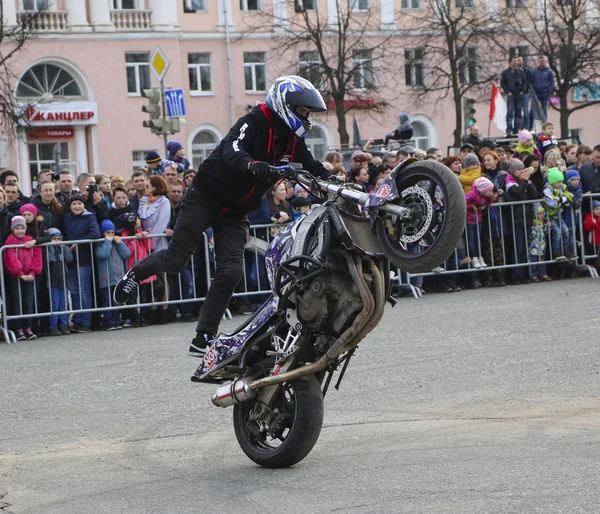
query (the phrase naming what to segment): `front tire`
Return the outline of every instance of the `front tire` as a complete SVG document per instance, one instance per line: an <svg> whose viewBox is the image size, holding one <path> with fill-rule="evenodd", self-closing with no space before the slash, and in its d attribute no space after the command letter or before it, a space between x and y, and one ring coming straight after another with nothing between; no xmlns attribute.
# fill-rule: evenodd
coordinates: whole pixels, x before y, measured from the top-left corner
<svg viewBox="0 0 600 514"><path fill-rule="evenodd" d="M376 222L376 231L378 239L386 256L395 267L410 273L428 272L443 263L456 248L464 230L466 219L466 206L465 195L459 180L449 168L438 162L429 160L416 162L408 165L397 172L396 182L399 198L392 203L409 208L413 214L413 218L405 220L386 213Z"/></svg>
<svg viewBox="0 0 600 514"><path fill-rule="evenodd" d="M303 460L311 451L319 437L323 421L324 407L320 385L315 375L313 374L303 378L281 384L270 407L270 418L268 422L256 418L255 414L261 410L261 404L253 400L234 405L233 416L234 428L237 440L245 454L258 465L269 468L287 468ZM265 361L254 366L250 374L256 378L267 376L273 366L272 361Z"/></svg>

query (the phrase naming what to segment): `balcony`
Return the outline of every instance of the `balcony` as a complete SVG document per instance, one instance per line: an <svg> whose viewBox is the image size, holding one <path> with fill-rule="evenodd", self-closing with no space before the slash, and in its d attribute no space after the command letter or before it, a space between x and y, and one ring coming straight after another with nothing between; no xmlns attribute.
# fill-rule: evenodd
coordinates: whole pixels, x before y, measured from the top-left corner
<svg viewBox="0 0 600 514"><path fill-rule="evenodd" d="M111 20L116 30L129 31L143 31L150 30L150 25L152 9L114 9L110 11L111 15Z"/></svg>
<svg viewBox="0 0 600 514"><path fill-rule="evenodd" d="M67 31L67 10L50 10L48 11L19 11L17 14L17 20L19 24L25 24L30 30L44 32Z"/></svg>

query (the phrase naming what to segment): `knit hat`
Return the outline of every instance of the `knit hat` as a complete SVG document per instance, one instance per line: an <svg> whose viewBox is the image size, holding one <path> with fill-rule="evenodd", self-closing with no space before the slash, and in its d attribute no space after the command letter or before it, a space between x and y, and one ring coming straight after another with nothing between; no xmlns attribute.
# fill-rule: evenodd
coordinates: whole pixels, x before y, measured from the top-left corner
<svg viewBox="0 0 600 514"><path fill-rule="evenodd" d="M312 204L312 200L310 198L300 197L296 197L291 200L291 205L295 208L297 208L305 206L309 206Z"/></svg>
<svg viewBox="0 0 600 514"><path fill-rule="evenodd" d="M302 185L296 184L294 189L295 195L299 195L297 194L301 191L305 191L307 188L309 192L310 191L310 187L306 186L304 187L300 186Z"/></svg>
<svg viewBox="0 0 600 514"><path fill-rule="evenodd" d="M593 200L592 203L592 210L593 210L600 207L600 201L598 200Z"/></svg>
<svg viewBox="0 0 600 514"><path fill-rule="evenodd" d="M100 230L101 234L103 234L108 231L115 231L115 227L114 223L110 220L106 219L101 222L100 226Z"/></svg>
<svg viewBox="0 0 600 514"><path fill-rule="evenodd" d="M80 201L85 204L85 202L86 200L84 195L80 193L74 193L76 194L72 194L69 198L69 205L70 205L75 201Z"/></svg>
<svg viewBox="0 0 600 514"><path fill-rule="evenodd" d="M22 205L19 210L19 211L21 215L25 212L29 212L33 214L34 218L38 215L38 210L36 206L30 203L29 203Z"/></svg>
<svg viewBox="0 0 600 514"><path fill-rule="evenodd" d="M475 151L475 147L471 144L470 143L466 143L461 146L460 151L461 152L466 149L469 149L473 151L473 152Z"/></svg>
<svg viewBox="0 0 600 514"><path fill-rule="evenodd" d="M15 227L20 226L27 227L27 224L25 218L21 216L14 216L11 221L11 231L15 229Z"/></svg>
<svg viewBox="0 0 600 514"><path fill-rule="evenodd" d="M160 163L161 159L160 155L155 151L149 151L146 155L146 156L145 160L147 164L155 164Z"/></svg>
<svg viewBox="0 0 600 514"><path fill-rule="evenodd" d="M174 156L177 152L183 148L183 146L181 143L174 141L170 141L167 145L166 147L168 152L169 152L169 156Z"/></svg>
<svg viewBox="0 0 600 514"><path fill-rule="evenodd" d="M521 130L518 135L518 139L519 143L523 144L533 139L532 135L529 131L525 130Z"/></svg>
<svg viewBox="0 0 600 514"><path fill-rule="evenodd" d="M402 112L404 113L399 114L399 120L402 122L407 122L409 121L409 117L407 113L406 112Z"/></svg>
<svg viewBox="0 0 600 514"><path fill-rule="evenodd" d="M497 145L493 140L489 139L483 139L479 145L480 149L484 148L488 148L492 150L496 149Z"/></svg>
<svg viewBox="0 0 600 514"><path fill-rule="evenodd" d="M543 206L539 206L536 210L536 217L540 214L546 214L546 210Z"/></svg>
<svg viewBox="0 0 600 514"><path fill-rule="evenodd" d="M553 184L555 183L564 181L564 177L561 171L557 168L550 168L547 172L547 176L548 184Z"/></svg>
<svg viewBox="0 0 600 514"><path fill-rule="evenodd" d="M565 181L567 184L573 179L580 179L580 174L575 170L568 170L565 175Z"/></svg>
<svg viewBox="0 0 600 514"><path fill-rule="evenodd" d="M485 177L479 177L474 181L473 185L476 189L478 191L481 193L485 193L488 192L493 191L494 186L492 182L488 179Z"/></svg>
<svg viewBox="0 0 600 514"><path fill-rule="evenodd" d="M519 170L524 169L524 165L522 161L516 158L510 158L508 162L508 170L511 175L514 175L515 172Z"/></svg>
<svg viewBox="0 0 600 514"><path fill-rule="evenodd" d="M58 228L52 227L48 229L47 233L50 238L59 236L62 237L62 233L61 232Z"/></svg>
<svg viewBox="0 0 600 514"><path fill-rule="evenodd" d="M476 165L479 166L480 162L478 158L475 154L466 154L463 159L463 164L464 168L468 168L468 167Z"/></svg>
<svg viewBox="0 0 600 514"><path fill-rule="evenodd" d="M367 159L367 154L361 150L355 150L351 155L351 159L362 161L366 161Z"/></svg>

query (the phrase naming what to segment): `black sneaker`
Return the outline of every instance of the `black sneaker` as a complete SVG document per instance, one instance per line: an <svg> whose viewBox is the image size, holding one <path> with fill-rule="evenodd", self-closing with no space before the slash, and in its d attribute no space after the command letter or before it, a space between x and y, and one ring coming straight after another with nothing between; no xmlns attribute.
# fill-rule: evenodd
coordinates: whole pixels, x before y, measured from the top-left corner
<svg viewBox="0 0 600 514"><path fill-rule="evenodd" d="M129 270L117 284L114 291L113 298L115 302L120 305L124 305L133 295L141 282L136 279L133 268Z"/></svg>
<svg viewBox="0 0 600 514"><path fill-rule="evenodd" d="M207 352L208 348L212 345L214 339L214 335L202 331L198 331L195 337L191 342L189 350L189 355L196 357L203 358Z"/></svg>

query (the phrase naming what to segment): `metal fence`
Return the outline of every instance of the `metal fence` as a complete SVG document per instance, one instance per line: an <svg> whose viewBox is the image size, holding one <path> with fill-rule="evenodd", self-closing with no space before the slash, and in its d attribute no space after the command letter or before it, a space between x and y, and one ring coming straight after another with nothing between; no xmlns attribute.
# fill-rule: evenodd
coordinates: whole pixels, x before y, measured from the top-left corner
<svg viewBox="0 0 600 514"><path fill-rule="evenodd" d="M214 251L210 233L206 233L202 243L182 273L151 278L142 285L133 301L124 306L114 305L111 290L127 267L146 255L159 239L169 237L164 235L122 238L129 250L129 256L123 258L122 268L113 268L114 259L98 258L98 249L105 239L72 241L35 246L42 252L42 271L31 284L10 276L5 265L5 252L33 252L22 246L0 246L0 294L2 298L2 323L0 330L7 342L16 342L15 332L28 318L48 325L52 322L65 323L71 315L74 321L86 316L104 314L105 321L126 320L128 316L142 316L142 309L160 308L166 305L180 310L181 316L193 318L205 296L214 272ZM598 279L596 268L600 243L590 219L593 199L600 200L600 195L585 195L581 208L560 215L560 221L553 219L543 200L497 203L485 210L481 223L467 224L463 239L448 260L437 268L426 273L410 274L397 270L392 278L396 287L408 291L415 298L421 298L421 285L424 277L435 276L451 285L459 274L470 274L474 281L482 276L493 277L505 276L507 270L512 270L513 277L544 277L547 272L544 268L550 265L577 270ZM249 313L262 303L270 289L266 275L264 258L267 247L282 225L252 225L244 257L244 277L232 297L245 300ZM534 225L534 212L543 208L542 226ZM541 248L534 252L532 244L534 239ZM73 257L72 263L67 262L68 252ZM475 265L480 258L484 261Z"/></svg>

